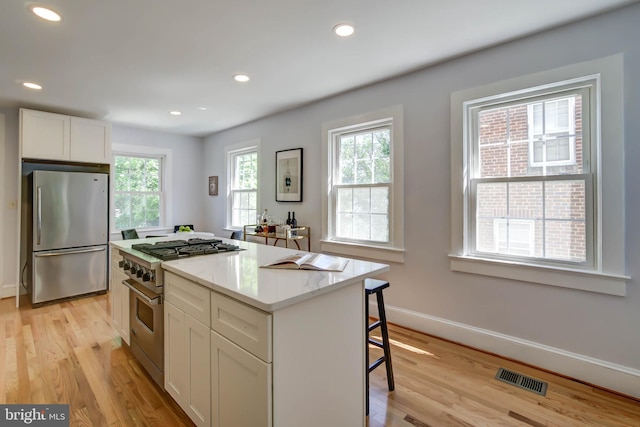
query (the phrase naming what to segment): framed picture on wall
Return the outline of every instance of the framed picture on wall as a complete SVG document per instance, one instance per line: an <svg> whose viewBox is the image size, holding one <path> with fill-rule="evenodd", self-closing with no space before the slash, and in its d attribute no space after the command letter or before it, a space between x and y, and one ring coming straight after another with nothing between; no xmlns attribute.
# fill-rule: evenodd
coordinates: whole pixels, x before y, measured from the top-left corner
<svg viewBox="0 0 640 427"><path fill-rule="evenodd" d="M217 196L218 194L218 176L209 176L209 195L212 196Z"/></svg>
<svg viewBox="0 0 640 427"><path fill-rule="evenodd" d="M303 179L303 148L292 149L279 151L276 152L276 201L281 202L302 202Z"/></svg>

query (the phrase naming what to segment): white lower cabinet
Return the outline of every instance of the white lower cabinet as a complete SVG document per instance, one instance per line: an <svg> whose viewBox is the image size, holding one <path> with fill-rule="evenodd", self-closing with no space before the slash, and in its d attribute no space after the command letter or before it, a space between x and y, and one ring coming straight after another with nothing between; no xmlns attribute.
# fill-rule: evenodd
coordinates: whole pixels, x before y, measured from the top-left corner
<svg viewBox="0 0 640 427"><path fill-rule="evenodd" d="M271 400L272 376L271 364L261 360L212 330L211 335L211 381L212 427L235 427L239 426L254 427L272 427L272 404Z"/></svg>
<svg viewBox="0 0 640 427"><path fill-rule="evenodd" d="M210 341L210 327L198 321L169 302L165 301L164 314L165 346L165 389L183 409L197 426L211 426Z"/></svg>

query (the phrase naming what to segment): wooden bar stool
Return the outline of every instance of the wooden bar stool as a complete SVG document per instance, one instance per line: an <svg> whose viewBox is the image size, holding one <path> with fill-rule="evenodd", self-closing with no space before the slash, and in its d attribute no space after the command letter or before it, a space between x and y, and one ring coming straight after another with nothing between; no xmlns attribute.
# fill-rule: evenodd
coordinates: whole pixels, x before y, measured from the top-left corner
<svg viewBox="0 0 640 427"><path fill-rule="evenodd" d="M394 391L394 382L387 325L383 295L383 289L390 287L389 282L381 280L368 278L364 280L365 292L365 315L366 337L365 348L366 346L366 361L367 365L366 380L366 415L369 415L369 373L382 364L386 364L388 387L389 391ZM369 295L376 294L379 317L379 320L369 325ZM369 364L369 343L383 349L384 355L371 364ZM378 327L381 328L382 342L373 339L369 337L370 332Z"/></svg>

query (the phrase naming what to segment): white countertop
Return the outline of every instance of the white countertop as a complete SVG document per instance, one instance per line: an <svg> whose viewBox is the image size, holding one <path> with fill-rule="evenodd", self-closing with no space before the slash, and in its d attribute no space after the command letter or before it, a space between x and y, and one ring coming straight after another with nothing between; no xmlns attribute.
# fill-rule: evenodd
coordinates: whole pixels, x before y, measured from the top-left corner
<svg viewBox="0 0 640 427"><path fill-rule="evenodd" d="M389 265L354 259L350 259L343 272L326 272L303 270L288 270L260 268L260 266L299 251L249 242L221 239L237 245L246 250L235 252L198 256L163 262L162 267L169 271L189 279L209 288L267 312L272 312L287 306L361 281L365 278L375 276L389 270Z"/></svg>
<svg viewBox="0 0 640 427"><path fill-rule="evenodd" d="M264 311L271 312L307 299L359 282L368 277L373 277L389 270L389 265L350 258L343 272L328 272L301 270L268 269L259 267L284 257L302 251L216 237L227 243L236 245L245 250L233 252L196 256L161 262L162 267L167 270ZM112 246L155 264L158 259L131 249L131 244L169 240L197 238L212 238L213 233L174 233L166 237L115 241L109 242Z"/></svg>

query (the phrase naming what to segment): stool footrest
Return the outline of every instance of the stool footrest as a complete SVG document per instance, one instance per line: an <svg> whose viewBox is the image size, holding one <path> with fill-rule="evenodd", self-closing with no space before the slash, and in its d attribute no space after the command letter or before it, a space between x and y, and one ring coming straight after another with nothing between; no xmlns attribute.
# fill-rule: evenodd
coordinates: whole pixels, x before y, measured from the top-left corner
<svg viewBox="0 0 640 427"><path fill-rule="evenodd" d="M369 339L368 342L373 345L378 347L384 349L384 344L381 342L373 339Z"/></svg>
<svg viewBox="0 0 640 427"><path fill-rule="evenodd" d="M382 356L369 366L369 368L368 369L370 373L372 371L379 366L385 361L385 358L386 357Z"/></svg>
<svg viewBox="0 0 640 427"><path fill-rule="evenodd" d="M379 319L378 321L377 321L373 323L368 326L368 330L371 331L380 326L381 326L381 323Z"/></svg>

